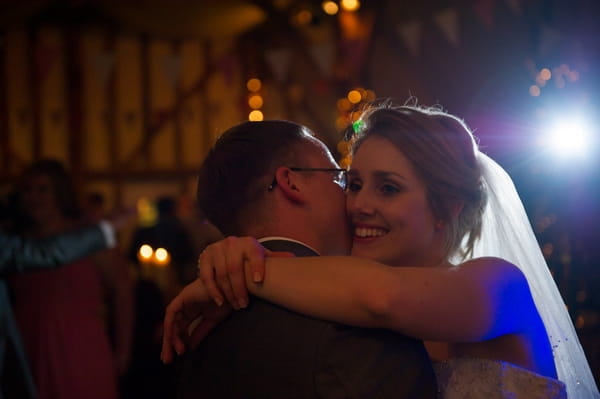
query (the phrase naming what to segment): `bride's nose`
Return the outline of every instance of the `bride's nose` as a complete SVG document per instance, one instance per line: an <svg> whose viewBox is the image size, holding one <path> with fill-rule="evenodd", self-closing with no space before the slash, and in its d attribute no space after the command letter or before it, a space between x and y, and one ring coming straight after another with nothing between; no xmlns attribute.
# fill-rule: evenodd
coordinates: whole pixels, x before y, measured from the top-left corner
<svg viewBox="0 0 600 399"><path fill-rule="evenodd" d="M347 198L347 213L350 215L374 215L376 208L373 199L365 190L361 190L357 192L352 192L348 193Z"/></svg>

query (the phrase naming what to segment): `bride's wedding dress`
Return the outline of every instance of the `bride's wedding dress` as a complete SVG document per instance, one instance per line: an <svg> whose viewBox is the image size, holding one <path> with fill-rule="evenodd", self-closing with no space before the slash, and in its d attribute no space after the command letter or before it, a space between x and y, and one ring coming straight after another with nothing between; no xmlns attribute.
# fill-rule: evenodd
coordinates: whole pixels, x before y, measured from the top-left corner
<svg viewBox="0 0 600 399"><path fill-rule="evenodd" d="M483 183L487 187L488 201L483 217L481 237L474 247L472 258L489 256L500 257L518 266L527 280L538 311L544 323L551 346L559 381L539 375L506 362L467 358L455 359L435 365L441 396L447 399L460 398L479 398L483 399L506 398L545 398L600 399L600 395L584 353L563 300L550 273L519 196L510 177L497 163L483 153L478 154L484 178Z"/></svg>
<svg viewBox="0 0 600 399"><path fill-rule="evenodd" d="M459 358L441 362L434 363L434 369L436 374L438 386L438 398L443 399L567 399L566 385L558 380L540 375L507 362L485 359Z"/></svg>

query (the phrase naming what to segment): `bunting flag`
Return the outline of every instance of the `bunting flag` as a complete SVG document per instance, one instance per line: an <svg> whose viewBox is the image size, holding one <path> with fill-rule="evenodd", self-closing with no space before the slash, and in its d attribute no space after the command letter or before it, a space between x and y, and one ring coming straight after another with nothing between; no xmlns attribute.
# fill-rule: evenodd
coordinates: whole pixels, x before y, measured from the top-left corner
<svg viewBox="0 0 600 399"><path fill-rule="evenodd" d="M494 24L494 10L495 0L475 0L472 4L475 13L479 18L485 28L489 31L493 30Z"/></svg>
<svg viewBox="0 0 600 399"><path fill-rule="evenodd" d="M92 63L95 70L99 79L102 84L102 87L106 85L115 65L115 55L111 53L101 53L95 55L92 59Z"/></svg>
<svg viewBox="0 0 600 399"><path fill-rule="evenodd" d="M320 71L322 76L327 77L331 76L334 61L335 57L335 49L333 44L330 40L326 40L320 43L312 45L309 50L311 54L313 59L317 65Z"/></svg>
<svg viewBox="0 0 600 399"><path fill-rule="evenodd" d="M231 52L228 52L222 56L217 62L218 68L224 75L224 80L227 86L229 87L233 86L236 69L237 60L235 55Z"/></svg>
<svg viewBox="0 0 600 399"><path fill-rule="evenodd" d="M355 75L361 71L365 60L372 31L374 20L374 13L367 13L363 15L358 15L358 13L346 12L341 12L339 16L341 35L341 42L340 47L343 61L347 69L351 74Z"/></svg>
<svg viewBox="0 0 600 399"><path fill-rule="evenodd" d="M275 77L278 82L283 82L287 79L289 72L289 67L291 59L292 53L289 49L285 48L277 48L279 49L266 50L265 57Z"/></svg>
<svg viewBox="0 0 600 399"><path fill-rule="evenodd" d="M418 55L421 36L422 30L422 25L420 21L416 20L413 20L408 22L397 26L397 32L412 55L414 56Z"/></svg>
<svg viewBox="0 0 600 399"><path fill-rule="evenodd" d="M521 7L520 0L505 0L506 5L507 5L512 12L516 15L521 15L522 13Z"/></svg>
<svg viewBox="0 0 600 399"><path fill-rule="evenodd" d="M57 59L59 55L59 49L42 44L38 44L34 51L34 55L37 77L38 81L40 84L44 83L50 72L55 64Z"/></svg>
<svg viewBox="0 0 600 399"><path fill-rule="evenodd" d="M459 35L458 12L452 8L448 8L438 13L433 17L436 23L449 42L456 46L460 45L459 44Z"/></svg>
<svg viewBox="0 0 600 399"><path fill-rule="evenodd" d="M179 81L180 73L181 75L181 70L182 60L180 56L170 54L162 56L162 64L165 71L167 77L174 88L176 88Z"/></svg>

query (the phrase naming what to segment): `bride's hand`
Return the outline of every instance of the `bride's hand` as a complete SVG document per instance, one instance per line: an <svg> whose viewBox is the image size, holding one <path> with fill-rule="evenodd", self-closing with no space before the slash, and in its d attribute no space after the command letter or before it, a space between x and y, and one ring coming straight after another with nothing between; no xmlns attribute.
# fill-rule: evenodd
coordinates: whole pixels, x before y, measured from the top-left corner
<svg viewBox="0 0 600 399"><path fill-rule="evenodd" d="M163 340L161 354L161 358L164 363L170 363L173 359L175 352L180 355L188 349L194 349L198 344L212 329L229 315L231 311L230 306L216 306L208 294L206 289L201 281L197 279L188 285L174 298L166 309L163 328Z"/></svg>
<svg viewBox="0 0 600 399"><path fill-rule="evenodd" d="M255 283L262 282L265 272L265 258L269 252L254 237L235 237L231 236L207 246L198 259L198 277L204 284L208 293L218 306L222 305L225 300L235 309L245 308L248 304L248 292L246 284L246 277L244 267L246 263L249 267L248 273L251 273L251 280Z"/></svg>

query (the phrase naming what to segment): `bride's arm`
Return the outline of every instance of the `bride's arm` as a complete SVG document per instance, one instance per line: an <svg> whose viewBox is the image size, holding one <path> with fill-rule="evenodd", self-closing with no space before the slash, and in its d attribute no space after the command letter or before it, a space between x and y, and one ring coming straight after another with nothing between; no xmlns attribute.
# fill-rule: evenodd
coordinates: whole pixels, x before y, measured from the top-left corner
<svg viewBox="0 0 600 399"><path fill-rule="evenodd" d="M303 314L356 326L388 328L420 339L456 342L476 342L493 338L504 334L522 331L533 309L533 303L526 280L517 267L500 259L484 258L473 260L451 268L437 267L390 267L365 259L353 257L315 257L311 258L267 258L264 281L260 284L254 283L249 263L245 268L246 284L249 290L253 294Z"/></svg>

